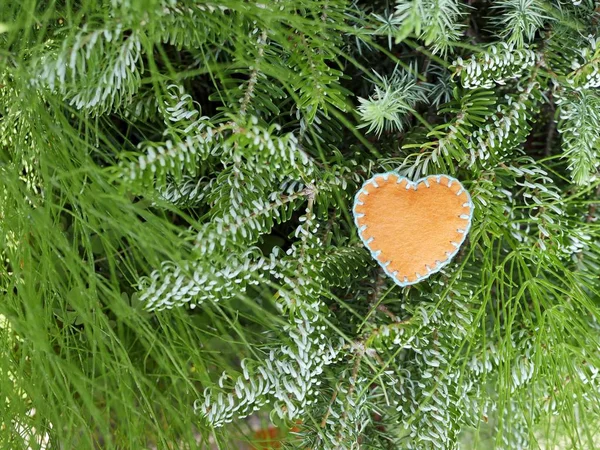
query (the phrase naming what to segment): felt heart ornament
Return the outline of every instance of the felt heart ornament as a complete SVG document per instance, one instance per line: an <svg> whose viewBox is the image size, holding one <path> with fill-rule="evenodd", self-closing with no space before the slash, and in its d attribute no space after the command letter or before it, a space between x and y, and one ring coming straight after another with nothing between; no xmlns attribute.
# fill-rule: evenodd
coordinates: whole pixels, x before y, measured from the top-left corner
<svg viewBox="0 0 600 450"><path fill-rule="evenodd" d="M400 286L412 285L428 277L449 263L465 240L471 224L473 205L469 194L458 180L446 175L432 175L413 182L395 172L389 172L375 175L363 184L362 188L356 194L353 209L356 226L363 242L383 269Z"/></svg>

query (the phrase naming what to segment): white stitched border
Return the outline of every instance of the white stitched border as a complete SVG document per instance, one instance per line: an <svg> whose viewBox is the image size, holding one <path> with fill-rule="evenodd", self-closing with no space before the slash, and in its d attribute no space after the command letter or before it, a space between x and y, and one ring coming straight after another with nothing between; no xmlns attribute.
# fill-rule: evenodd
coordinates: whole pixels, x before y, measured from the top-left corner
<svg viewBox="0 0 600 450"><path fill-rule="evenodd" d="M372 180L378 176L382 176L386 181L390 175L397 177L396 183L399 184L406 180L406 190L410 189L411 184L417 191L417 185L426 179L426 178L413 182L393 171L382 174L377 174L365 182L362 187L355 196L353 212L355 219L355 223L359 231L359 236L376 261L383 267L384 272L394 280L400 287L406 287L417 283L428 277L434 273L440 271L442 267L446 266L456 254L460 248L456 248L453 252L445 252L447 259L443 261L435 260L436 267L424 276L418 276L415 280L409 281L407 276L403 276L402 279L398 277L398 271L390 272L388 268L389 262L382 263L376 258L381 254L381 250L373 251L368 245L374 241L373 237L366 238L361 233L366 229L366 225L361 227L358 222L356 206L364 206L364 202L359 200L359 194L369 195L369 192L365 189L368 184L373 185ZM463 231L461 240L458 245L459 247L463 244L470 229L472 221L474 206L469 193L464 189L459 181L447 175L432 175L427 178L435 178L438 183L440 182L442 177L448 178L448 187L454 182L458 183L461 187L457 195L466 194L468 201L461 206L469 208L469 214L463 214L460 218L466 218L468 221ZM429 269L431 267L425 266Z"/></svg>

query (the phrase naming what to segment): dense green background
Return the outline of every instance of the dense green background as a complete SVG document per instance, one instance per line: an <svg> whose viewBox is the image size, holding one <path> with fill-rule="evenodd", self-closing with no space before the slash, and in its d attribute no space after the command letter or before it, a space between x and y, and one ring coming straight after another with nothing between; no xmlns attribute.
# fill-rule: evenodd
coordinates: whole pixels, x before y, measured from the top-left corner
<svg viewBox="0 0 600 450"><path fill-rule="evenodd" d="M385 1L315 0L244 1L140 0L0 1L0 361L0 448L37 448L33 436L49 438L54 449L235 448L257 438L256 429L277 425L288 448L396 449L463 448L594 448L599 427L599 262L600 48L597 41L598 5L591 1L502 0L498 1L413 0ZM451 266L419 285L402 290L380 272L358 239L350 210L355 191L371 174L396 169L414 179L423 174L448 173L460 179L472 194L475 211L471 234ZM206 411L227 411L225 397L237 382L247 387L241 360L247 359L248 378L258 382L267 361L282 363L273 372L282 385L256 397L259 412L224 425ZM293 396L303 386L309 388L302 400Z"/></svg>

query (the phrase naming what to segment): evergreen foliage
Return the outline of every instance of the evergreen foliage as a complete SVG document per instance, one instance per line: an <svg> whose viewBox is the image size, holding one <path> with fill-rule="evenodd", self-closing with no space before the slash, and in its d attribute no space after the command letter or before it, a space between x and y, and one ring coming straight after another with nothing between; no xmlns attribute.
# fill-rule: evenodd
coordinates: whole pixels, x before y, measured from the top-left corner
<svg viewBox="0 0 600 450"><path fill-rule="evenodd" d="M278 426L282 449L457 449L596 448L600 442L600 93L600 6L594 1L501 0L496 2L445 0L219 0L26 0L4 3L0 9L0 397L0 447L47 449L261 448L253 439L257 426ZM372 174L396 169L412 179L441 172L459 178L469 190L475 207L470 234L451 265L419 284L401 289L388 279L359 240L350 211L356 189Z"/></svg>

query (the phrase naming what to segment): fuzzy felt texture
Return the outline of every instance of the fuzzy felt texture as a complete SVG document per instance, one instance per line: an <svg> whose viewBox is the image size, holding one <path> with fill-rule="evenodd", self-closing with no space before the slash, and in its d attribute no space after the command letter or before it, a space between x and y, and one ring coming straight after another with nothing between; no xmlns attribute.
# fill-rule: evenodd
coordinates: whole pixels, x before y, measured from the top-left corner
<svg viewBox="0 0 600 450"><path fill-rule="evenodd" d="M353 211L359 234L365 245L385 271L390 276L401 286L414 284L438 271L452 259L465 239L470 227L473 209L470 196L459 181L447 175L432 175L413 182L393 172L376 175L366 182L356 194Z"/></svg>

